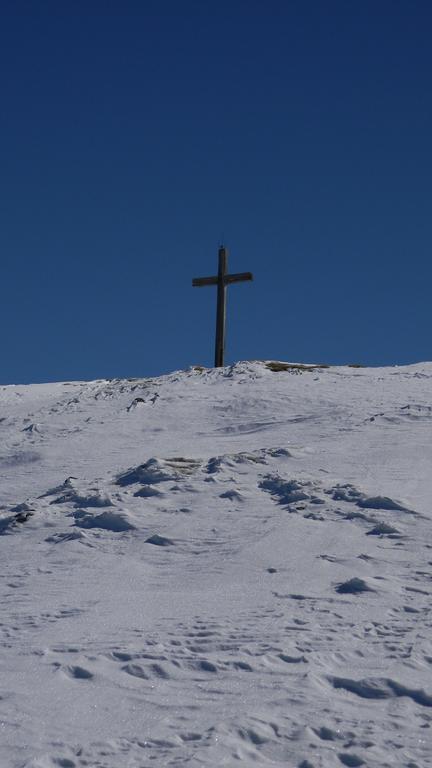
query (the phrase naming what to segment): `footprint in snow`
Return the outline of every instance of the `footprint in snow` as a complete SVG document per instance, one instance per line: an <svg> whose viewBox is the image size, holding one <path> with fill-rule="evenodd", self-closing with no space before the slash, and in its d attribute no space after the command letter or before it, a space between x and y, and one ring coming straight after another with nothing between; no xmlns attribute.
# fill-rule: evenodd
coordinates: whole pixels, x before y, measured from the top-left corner
<svg viewBox="0 0 432 768"><path fill-rule="evenodd" d="M133 677L148 680L149 676L141 665L136 663L128 663L122 667L122 670Z"/></svg>
<svg viewBox="0 0 432 768"><path fill-rule="evenodd" d="M146 539L146 543L148 543L156 546L163 547L171 546L175 543L174 542L168 538L156 534Z"/></svg>
<svg viewBox="0 0 432 768"><path fill-rule="evenodd" d="M346 753L340 753L338 756L341 763L346 766L350 768L356 768L360 766L364 765L364 760L358 756L354 754Z"/></svg>
<svg viewBox="0 0 432 768"><path fill-rule="evenodd" d="M71 665L72 666L62 667L61 672L71 679L80 680L90 680L95 676L90 671L83 667Z"/></svg>

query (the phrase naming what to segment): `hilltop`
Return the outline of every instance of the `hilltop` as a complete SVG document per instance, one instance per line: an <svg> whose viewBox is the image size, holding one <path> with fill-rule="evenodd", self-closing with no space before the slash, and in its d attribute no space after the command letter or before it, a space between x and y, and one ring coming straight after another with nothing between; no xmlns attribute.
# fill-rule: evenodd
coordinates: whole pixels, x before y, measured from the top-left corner
<svg viewBox="0 0 432 768"><path fill-rule="evenodd" d="M0 387L0 576L0 763L11 768L193 766L276 765L300 768L432 766L431 599L432 562L431 519L432 479L432 363L386 368L304 366L256 361L219 369L194 368L155 378Z"/></svg>

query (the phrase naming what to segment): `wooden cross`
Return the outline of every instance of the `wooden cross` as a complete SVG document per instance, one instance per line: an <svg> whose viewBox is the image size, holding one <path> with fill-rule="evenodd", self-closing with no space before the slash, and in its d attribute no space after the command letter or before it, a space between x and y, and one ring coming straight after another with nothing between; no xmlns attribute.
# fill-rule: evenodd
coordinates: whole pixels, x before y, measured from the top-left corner
<svg viewBox="0 0 432 768"><path fill-rule="evenodd" d="M192 287L200 287L217 285L217 306L216 329L215 358L215 367L222 367L224 363L225 339L226 311L226 289L228 285L233 283L253 280L253 275L249 272L233 274L231 275L227 274L227 263L228 251L224 246L220 246L218 254L219 258L218 275L213 277L195 278L192 282Z"/></svg>

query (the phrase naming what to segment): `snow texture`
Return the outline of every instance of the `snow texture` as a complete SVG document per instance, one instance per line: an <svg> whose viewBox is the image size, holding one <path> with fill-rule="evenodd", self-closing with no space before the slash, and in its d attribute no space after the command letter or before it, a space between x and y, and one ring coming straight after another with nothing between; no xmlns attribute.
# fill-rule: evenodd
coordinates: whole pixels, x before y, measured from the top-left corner
<svg viewBox="0 0 432 768"><path fill-rule="evenodd" d="M0 387L0 765L9 768L148 768L152 766L282 766L290 768L329 768L347 766L427 768L432 765L432 641L430 606L432 593L432 363L384 369L298 367L247 361L219 370L196 368L153 379L82 382Z"/></svg>

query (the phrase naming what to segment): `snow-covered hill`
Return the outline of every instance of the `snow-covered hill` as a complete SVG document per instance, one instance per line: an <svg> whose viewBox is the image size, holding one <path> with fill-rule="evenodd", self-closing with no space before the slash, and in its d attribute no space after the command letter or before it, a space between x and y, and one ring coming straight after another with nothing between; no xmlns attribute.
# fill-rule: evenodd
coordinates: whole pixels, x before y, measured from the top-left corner
<svg viewBox="0 0 432 768"><path fill-rule="evenodd" d="M423 768L432 765L432 643L431 624L432 566L432 363L384 369L269 366L257 361L217 370L193 369L158 378L1 387L0 392L0 765L9 768L149 768L157 766L277 765L298 768L350 766Z"/></svg>

